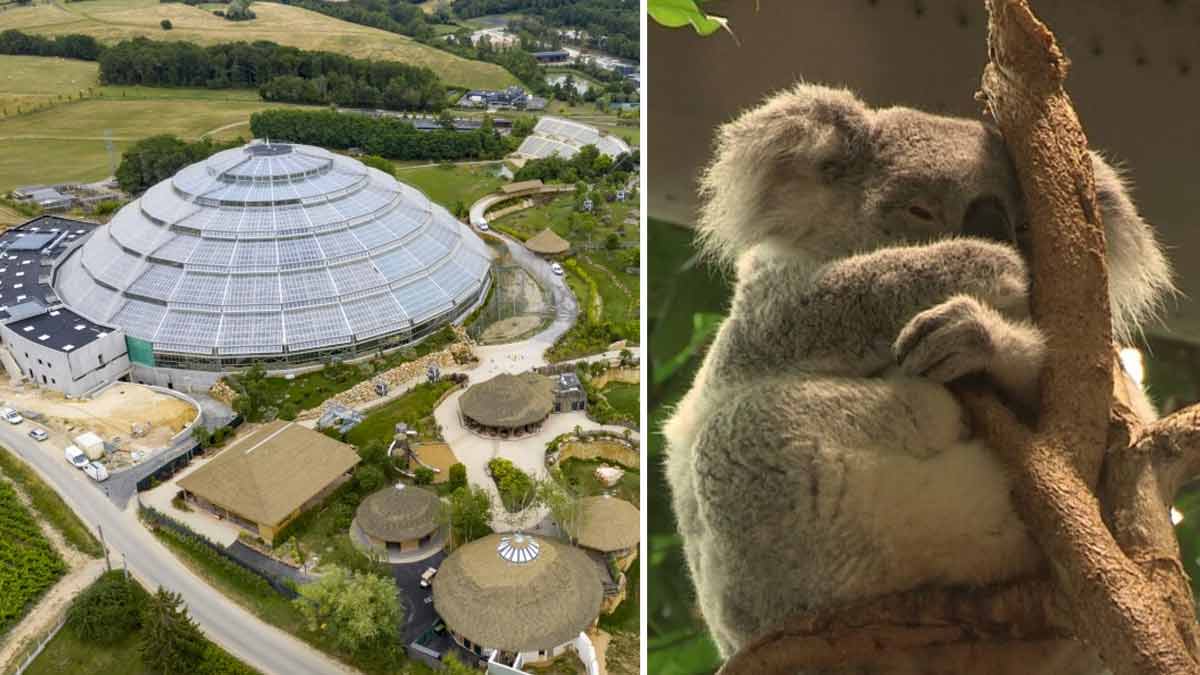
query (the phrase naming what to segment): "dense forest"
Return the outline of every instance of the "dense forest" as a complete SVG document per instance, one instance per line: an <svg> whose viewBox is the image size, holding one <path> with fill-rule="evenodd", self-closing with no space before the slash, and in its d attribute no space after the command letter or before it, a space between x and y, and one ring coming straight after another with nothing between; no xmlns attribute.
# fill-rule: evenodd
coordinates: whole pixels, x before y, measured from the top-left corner
<svg viewBox="0 0 1200 675"><path fill-rule="evenodd" d="M636 61L640 59L640 14L636 0L455 0L452 6L454 14L458 17L466 19L487 15L510 13L519 13L526 16L539 17L548 27L582 30L589 34L588 45L613 55Z"/></svg>
<svg viewBox="0 0 1200 675"><path fill-rule="evenodd" d="M564 159L556 155L541 159L528 160L515 174L514 181L539 179L547 183L575 183L580 181L617 188L625 186L633 170L639 166L640 158L637 150L614 158L601 154L594 145L586 145L570 159Z"/></svg>
<svg viewBox="0 0 1200 675"><path fill-rule="evenodd" d="M417 38L428 38L433 36L433 30L428 23L429 18L421 8L408 0L347 0L343 2L329 2L322 0L275 0L283 4L292 5L347 21Z"/></svg>
<svg viewBox="0 0 1200 675"><path fill-rule="evenodd" d="M512 149L509 140L503 137L486 121L481 129L468 132L445 130L417 131L412 124L403 119L390 117L376 118L364 115L323 110L317 111L274 109L252 114L251 130L253 137L277 139L336 149L359 148L367 153L395 160L418 160L445 161L479 159L500 159Z"/></svg>
<svg viewBox="0 0 1200 675"><path fill-rule="evenodd" d="M438 111L446 105L446 91L433 70L390 61L370 61L327 52L308 51L267 42L221 44L204 47L185 42L160 42L137 38L109 47L100 57L100 78L104 84L225 88L258 88L264 99L274 101L407 110Z"/></svg>
<svg viewBox="0 0 1200 675"><path fill-rule="evenodd" d="M245 141L240 138L224 143L215 143L207 138L190 144L172 135L159 135L142 139L123 152L121 162L115 174L121 189L130 194L138 194L161 181L171 177L184 167L202 160L221 150L243 145Z"/></svg>
<svg viewBox="0 0 1200 675"><path fill-rule="evenodd" d="M75 34L50 37L26 34L16 30L7 30L0 33L0 54L9 55L24 55L69 58L90 61L97 61L104 48L92 36Z"/></svg>

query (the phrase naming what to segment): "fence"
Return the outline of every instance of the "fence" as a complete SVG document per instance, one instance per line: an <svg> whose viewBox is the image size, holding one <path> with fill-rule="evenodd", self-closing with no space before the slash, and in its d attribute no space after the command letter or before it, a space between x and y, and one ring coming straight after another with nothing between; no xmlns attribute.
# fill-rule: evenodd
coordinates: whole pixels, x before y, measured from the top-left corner
<svg viewBox="0 0 1200 675"><path fill-rule="evenodd" d="M50 641L54 639L67 622L67 616L65 612L63 617L43 636L39 639L37 643L16 668L13 675L22 675L32 664L42 652Z"/></svg>
<svg viewBox="0 0 1200 675"><path fill-rule="evenodd" d="M204 546L226 560L264 580L272 589L289 600L299 597L298 593L290 583L290 579L281 579L249 565L233 555L223 547L204 536L192 530L184 524L175 520L151 507L139 504L139 516L157 526L167 528L180 535Z"/></svg>
<svg viewBox="0 0 1200 675"><path fill-rule="evenodd" d="M539 329L555 315L555 299L546 286L540 285L522 267L515 265L498 266L494 272L494 286L486 304L479 309L477 317L467 328L469 336L477 341L481 341L488 328L501 320L523 316L538 316L542 319L534 328ZM506 341L516 336L507 336Z"/></svg>

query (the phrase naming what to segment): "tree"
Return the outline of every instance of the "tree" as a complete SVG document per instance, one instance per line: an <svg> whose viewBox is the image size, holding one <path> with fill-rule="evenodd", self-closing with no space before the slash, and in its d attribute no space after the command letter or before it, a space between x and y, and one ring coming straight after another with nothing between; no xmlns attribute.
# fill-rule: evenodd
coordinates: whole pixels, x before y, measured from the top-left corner
<svg viewBox="0 0 1200 675"><path fill-rule="evenodd" d="M354 473L354 478L362 493L369 494L378 490L386 484L387 479L382 469L375 465L365 464L356 469Z"/></svg>
<svg viewBox="0 0 1200 675"><path fill-rule="evenodd" d="M443 508L440 518L441 522L450 526L456 544L461 546L490 532L490 524L493 513L493 506L490 494L483 487L469 485L455 490L448 501L443 502Z"/></svg>
<svg viewBox="0 0 1200 675"><path fill-rule="evenodd" d="M147 593L134 582L126 580L123 572L113 571L105 574L85 590L72 602L68 615L68 625L81 640L105 645L116 643L142 627L142 609L146 603Z"/></svg>
<svg viewBox="0 0 1200 675"><path fill-rule="evenodd" d="M309 630L323 634L340 648L355 651L372 644L396 640L404 617L394 580L377 575L350 571L343 567L334 565L328 567L316 581L300 586L298 598L293 603L304 619Z"/></svg>
<svg viewBox="0 0 1200 675"><path fill-rule="evenodd" d="M160 587L156 593L147 599L142 615L142 628L139 650L144 663L151 671L165 675L182 675L194 673L202 661L206 642L198 627L188 614L180 595Z"/></svg>
<svg viewBox="0 0 1200 675"><path fill-rule="evenodd" d="M163 19L160 23L161 28L164 30L170 30L174 27L172 23L169 19Z"/></svg>
<svg viewBox="0 0 1200 675"><path fill-rule="evenodd" d="M569 486L560 469L556 467L549 477L538 482L538 501L547 507L555 521L572 542L574 541L584 524L586 516L582 502L582 496L576 490Z"/></svg>
<svg viewBox="0 0 1200 675"><path fill-rule="evenodd" d="M465 465L460 462L454 464L449 468L448 475L448 482L451 492L467 486L467 474Z"/></svg>

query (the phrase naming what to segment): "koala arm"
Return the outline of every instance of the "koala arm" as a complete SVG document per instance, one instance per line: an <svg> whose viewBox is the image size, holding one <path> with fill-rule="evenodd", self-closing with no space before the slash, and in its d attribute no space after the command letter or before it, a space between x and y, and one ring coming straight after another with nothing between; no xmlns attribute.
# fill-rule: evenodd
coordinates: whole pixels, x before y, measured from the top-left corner
<svg viewBox="0 0 1200 675"><path fill-rule="evenodd" d="M976 299L978 305L996 310L986 316L1003 322L1001 315L1020 317L1027 312L1027 272L1023 261L1012 247L987 241L963 238L919 246L892 247L831 262L816 268L781 258L752 254L739 263L739 284L730 315L708 357L709 380L714 384L734 386L767 376L786 374L817 374L860 377L880 374L895 363L895 340L914 317L959 295Z"/></svg>

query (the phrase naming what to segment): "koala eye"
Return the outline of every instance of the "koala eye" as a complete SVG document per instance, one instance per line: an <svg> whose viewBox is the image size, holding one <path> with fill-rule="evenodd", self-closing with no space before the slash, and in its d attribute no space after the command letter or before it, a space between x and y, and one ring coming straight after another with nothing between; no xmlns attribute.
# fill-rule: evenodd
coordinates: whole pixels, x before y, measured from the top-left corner
<svg viewBox="0 0 1200 675"><path fill-rule="evenodd" d="M911 215L922 220L931 221L934 219L933 214L928 210L918 205L911 205L908 210Z"/></svg>

